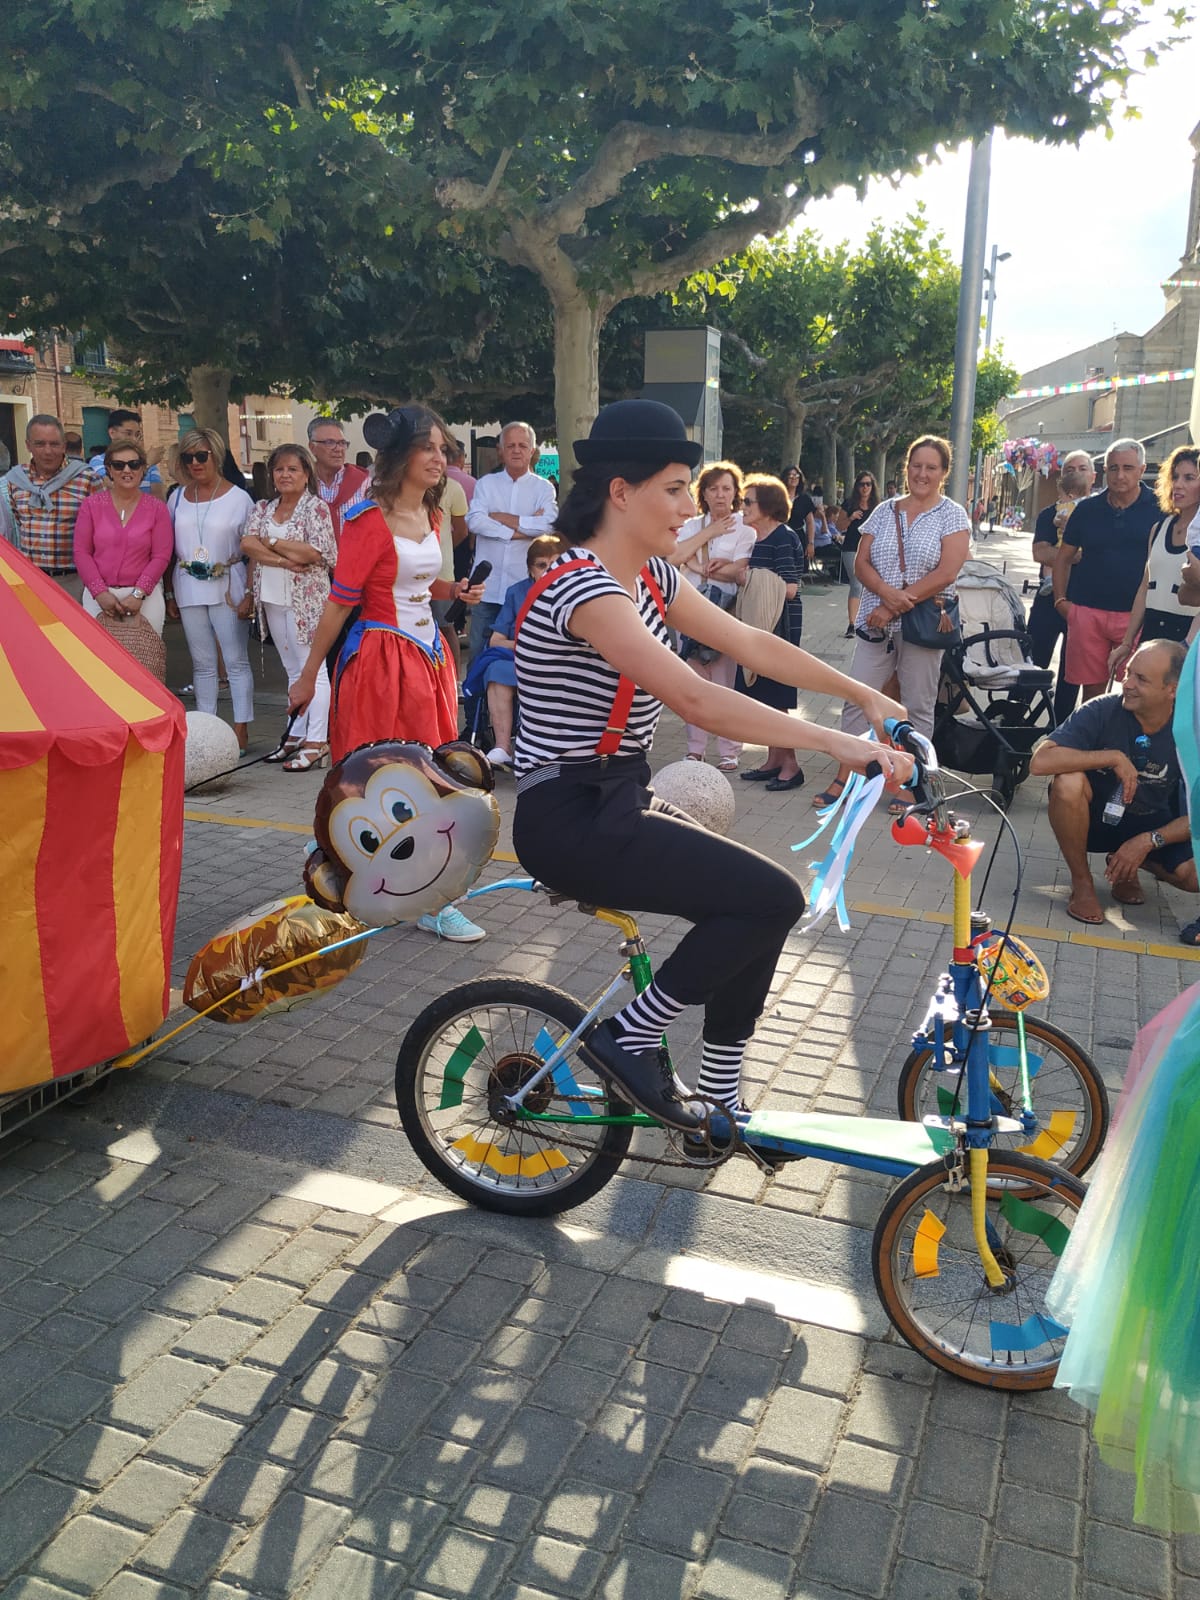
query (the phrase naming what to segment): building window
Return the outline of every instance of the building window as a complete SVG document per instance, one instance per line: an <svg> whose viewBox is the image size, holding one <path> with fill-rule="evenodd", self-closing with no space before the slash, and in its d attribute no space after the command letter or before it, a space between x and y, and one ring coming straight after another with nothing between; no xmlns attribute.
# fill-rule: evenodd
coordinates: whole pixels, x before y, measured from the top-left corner
<svg viewBox="0 0 1200 1600"><path fill-rule="evenodd" d="M268 420L265 414L255 413L253 418L255 439L259 443L268 443Z"/></svg>
<svg viewBox="0 0 1200 1600"><path fill-rule="evenodd" d="M92 340L88 342L76 343L73 348L73 360L76 367L91 371L106 371L111 365L106 345L102 340Z"/></svg>

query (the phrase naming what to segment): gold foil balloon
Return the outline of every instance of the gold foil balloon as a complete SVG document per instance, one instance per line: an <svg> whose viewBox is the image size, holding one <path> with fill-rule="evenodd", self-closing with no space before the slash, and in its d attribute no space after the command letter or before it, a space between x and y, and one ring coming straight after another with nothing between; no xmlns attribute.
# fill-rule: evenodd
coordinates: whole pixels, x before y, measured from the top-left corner
<svg viewBox="0 0 1200 1600"><path fill-rule="evenodd" d="M218 1022L239 1023L264 1014L289 1010L337 984L361 962L367 944L364 939L330 952L327 947L363 931L354 918L325 909L303 895L264 904L217 934L191 960L185 982L183 1002L200 1013L217 1000L228 996L227 1003L209 1015ZM271 978L267 973L304 955L312 958Z"/></svg>
<svg viewBox="0 0 1200 1600"><path fill-rule="evenodd" d="M496 846L500 820L491 768L479 751L464 742L447 743L435 750L418 743L383 741L359 747L332 768L318 796L313 826L318 848L307 858L304 883L315 901L335 911L345 911L367 926L389 926L439 911L462 895L477 879Z"/></svg>

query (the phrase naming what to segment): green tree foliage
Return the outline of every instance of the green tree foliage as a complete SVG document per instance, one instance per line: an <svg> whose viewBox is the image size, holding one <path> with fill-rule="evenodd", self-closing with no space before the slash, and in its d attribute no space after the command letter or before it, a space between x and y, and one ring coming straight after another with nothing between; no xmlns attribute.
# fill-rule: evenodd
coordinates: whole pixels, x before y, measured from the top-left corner
<svg viewBox="0 0 1200 1600"><path fill-rule="evenodd" d="M623 300L670 291L692 275L789 226L811 198L874 174L911 171L929 151L999 126L1040 139L1069 142L1110 117L1113 93L1131 72L1126 40L1143 15L1135 0L1063 5L1057 0L822 0L803 8L737 0L333 0L281 9L270 0L60 0L51 17L23 0L7 14L0 70L0 159L9 181L0 216L0 252L21 235L40 249L44 272L87 272L92 244L137 216L136 199L195 171L219 236L242 242L252 279L261 282L257 245L278 251L254 305L269 301L271 271L286 295L297 281L285 241L300 232L325 267L312 277L336 328L314 327L323 341L337 340L352 278L362 277L363 315L340 348L359 350L363 323L382 333L376 275L413 272L429 324L458 313L455 290L471 292L472 262L494 262L529 273L549 300L553 320L557 431L561 445L587 426L597 405L599 330ZM92 283L96 305L123 291L120 276ZM459 316L461 355L473 351L474 318ZM419 316L397 335L420 344Z"/></svg>

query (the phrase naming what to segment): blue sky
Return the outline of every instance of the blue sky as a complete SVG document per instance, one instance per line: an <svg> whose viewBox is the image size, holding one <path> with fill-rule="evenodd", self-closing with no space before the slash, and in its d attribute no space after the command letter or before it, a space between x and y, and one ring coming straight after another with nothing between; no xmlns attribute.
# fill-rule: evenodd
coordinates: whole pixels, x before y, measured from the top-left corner
<svg viewBox="0 0 1200 1600"><path fill-rule="evenodd" d="M1118 331L1145 332L1163 312L1161 281L1177 268L1184 244L1193 163L1189 135L1200 121L1200 37L1164 55L1158 66L1134 82L1128 100L1142 112L1136 121L1116 120L1114 137L1090 134L1078 148L1056 149L998 135L993 144L988 243L1012 254L998 269L993 339L1019 369L1026 370ZM831 240L859 235L872 219L900 220L919 200L955 255L962 249L969 151L944 152L941 162L894 187L886 182L872 184L863 203L848 189L810 207L803 220Z"/></svg>

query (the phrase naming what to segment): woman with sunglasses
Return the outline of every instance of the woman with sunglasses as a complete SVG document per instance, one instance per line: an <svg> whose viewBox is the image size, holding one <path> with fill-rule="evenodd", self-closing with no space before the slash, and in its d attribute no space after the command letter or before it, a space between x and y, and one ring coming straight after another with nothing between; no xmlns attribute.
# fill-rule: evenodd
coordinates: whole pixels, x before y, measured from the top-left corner
<svg viewBox="0 0 1200 1600"><path fill-rule="evenodd" d="M120 440L110 444L104 455L104 490L89 497L80 507L74 530L75 565L84 585L82 604L91 615L103 614L118 618L142 615L161 637L166 617L162 580L173 553L174 543L170 517L163 502L141 490L148 463L140 445Z"/></svg>
<svg viewBox="0 0 1200 1600"><path fill-rule="evenodd" d="M249 495L221 475L226 446L214 429L194 429L183 436L175 453L175 474L181 486L169 498L176 557L173 595L168 595L168 614L181 618L191 657L197 710L216 715L218 694L218 646L226 668L233 700L234 730L243 755L248 747L248 725L253 719L253 677L248 654L248 632L253 600L247 584L247 565L241 553L241 538L255 506Z"/></svg>
<svg viewBox="0 0 1200 1600"><path fill-rule="evenodd" d="M872 473L864 472L857 477L850 493L836 515L836 525L842 537L841 549L843 570L849 585L848 604L848 623L843 637L851 640L854 636L854 625L863 586L855 572L855 567L863 523L879 503L878 485Z"/></svg>

